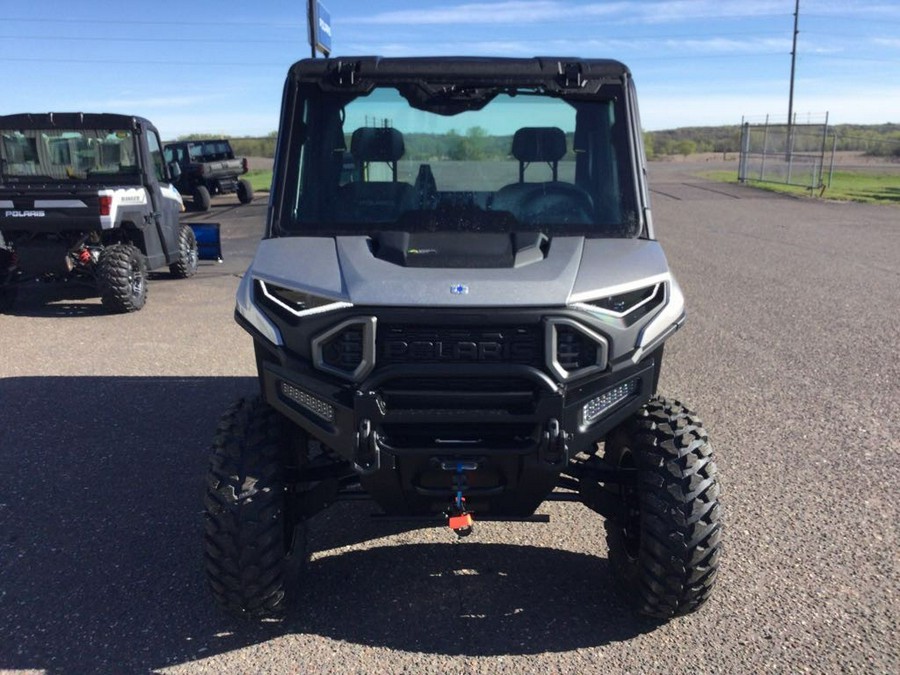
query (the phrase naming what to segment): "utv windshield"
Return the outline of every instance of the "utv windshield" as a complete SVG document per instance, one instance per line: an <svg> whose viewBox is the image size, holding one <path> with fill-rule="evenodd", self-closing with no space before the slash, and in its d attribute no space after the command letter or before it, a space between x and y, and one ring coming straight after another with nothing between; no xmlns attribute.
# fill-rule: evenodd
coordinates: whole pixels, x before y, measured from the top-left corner
<svg viewBox="0 0 900 675"><path fill-rule="evenodd" d="M217 160L233 159L234 157L230 144L227 140L217 140L213 141L192 142L188 144L188 150L191 161L200 162L205 162Z"/></svg>
<svg viewBox="0 0 900 675"><path fill-rule="evenodd" d="M19 182L23 180L84 181L115 178L126 183L138 183L140 178L135 153L135 145L132 132L124 130L66 130L56 129L42 130L26 129L21 131L9 130L0 131L0 176L2 180Z"/></svg>
<svg viewBox="0 0 900 675"><path fill-rule="evenodd" d="M287 183L280 226L281 234L367 234L387 230L418 231L524 231L604 237L637 237L641 230L633 171L632 154L621 87L610 86L607 100L569 100L530 89L455 90L449 95L430 99L415 89L402 92L395 88L375 88L367 95L321 92L317 87L302 85L288 154Z"/></svg>

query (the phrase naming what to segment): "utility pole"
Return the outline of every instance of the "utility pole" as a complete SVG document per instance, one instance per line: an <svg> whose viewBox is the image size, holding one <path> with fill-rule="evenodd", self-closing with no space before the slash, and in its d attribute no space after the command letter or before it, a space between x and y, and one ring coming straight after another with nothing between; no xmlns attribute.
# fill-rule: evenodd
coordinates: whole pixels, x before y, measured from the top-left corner
<svg viewBox="0 0 900 675"><path fill-rule="evenodd" d="M788 132L787 136L790 150L790 142L792 134L793 120L793 107L794 89L795 71L797 48L799 9L800 0L795 0L794 24L793 37L793 42L791 54L791 62L790 85L788 115Z"/></svg>
<svg viewBox="0 0 900 675"><path fill-rule="evenodd" d="M316 58L317 54L316 51L316 6L315 4L316 0L308 0L307 10L309 39L311 50L311 58Z"/></svg>

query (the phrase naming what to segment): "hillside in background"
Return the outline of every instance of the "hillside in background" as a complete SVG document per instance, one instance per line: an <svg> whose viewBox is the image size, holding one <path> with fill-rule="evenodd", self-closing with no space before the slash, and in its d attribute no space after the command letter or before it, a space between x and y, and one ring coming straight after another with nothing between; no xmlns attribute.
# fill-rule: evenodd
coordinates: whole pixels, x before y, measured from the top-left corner
<svg viewBox="0 0 900 675"><path fill-rule="evenodd" d="M237 137L226 135L194 134L180 136L176 139L180 141L189 140L197 140L213 138L228 138L234 151L236 156L251 157L263 157L270 158L274 157L275 147L277 132L273 131L266 136L260 137Z"/></svg>
<svg viewBox="0 0 900 675"><path fill-rule="evenodd" d="M740 125L712 127L687 127L669 130L643 132L648 159L670 156L689 156L696 153L738 153L740 149ZM426 159L437 155L455 159L475 159L505 153L511 142L511 138L495 138L488 136L478 126L461 133L453 132L441 135L410 134L407 140L409 159ZM900 159L900 124L876 125L837 125L830 127L837 135L836 150L862 152L868 155ZM264 137L229 137L236 154L249 157L274 157L276 131ZM205 137L195 134L178 138L185 140Z"/></svg>
<svg viewBox="0 0 900 675"><path fill-rule="evenodd" d="M648 158L678 155L688 156L695 153L738 153L740 149L741 130L739 125L715 127L688 127L671 130L644 132L645 145ZM900 124L884 124L882 125L833 125L829 127L837 136L836 151L860 151L873 156L900 158Z"/></svg>

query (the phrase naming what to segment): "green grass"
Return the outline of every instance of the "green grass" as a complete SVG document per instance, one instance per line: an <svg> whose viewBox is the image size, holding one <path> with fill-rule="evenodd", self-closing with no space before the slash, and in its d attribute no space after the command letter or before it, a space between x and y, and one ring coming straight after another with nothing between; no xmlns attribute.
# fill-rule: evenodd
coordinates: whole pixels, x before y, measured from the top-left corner
<svg viewBox="0 0 900 675"><path fill-rule="evenodd" d="M250 181L254 191L268 191L270 188L272 177L272 170L251 170L242 176Z"/></svg>
<svg viewBox="0 0 900 675"><path fill-rule="evenodd" d="M756 181L750 181L746 184L757 188L780 193L842 201L900 205L900 175L874 171L834 171L831 185L823 190L812 191L808 188ZM703 177L719 182L738 183L736 171L709 171L698 174Z"/></svg>
<svg viewBox="0 0 900 675"><path fill-rule="evenodd" d="M747 184L760 189L799 196L822 198L831 200L900 205L900 175L874 171L865 172L859 171L837 171L833 173L832 184L822 192L818 190L811 192L808 188L755 181L751 181ZM244 175L252 184L254 191L268 191L272 180L272 170L253 170ZM697 174L703 177L717 182L730 183L738 183L736 171L707 171Z"/></svg>

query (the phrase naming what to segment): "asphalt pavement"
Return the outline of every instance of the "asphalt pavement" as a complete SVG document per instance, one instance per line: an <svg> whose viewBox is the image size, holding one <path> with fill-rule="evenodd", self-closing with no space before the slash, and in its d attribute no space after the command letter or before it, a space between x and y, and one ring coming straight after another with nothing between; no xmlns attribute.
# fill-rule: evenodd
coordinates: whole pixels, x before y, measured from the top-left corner
<svg viewBox="0 0 900 675"><path fill-rule="evenodd" d="M263 228L265 194L246 207L218 198L209 214L187 217L222 223L225 263L204 263L196 277L181 281L154 274L145 309L133 315L107 315L89 291L64 285L28 289L12 315L0 315L0 670L41 670L54 673L131 672L213 673L230 672L501 673L900 672L900 570L898 556L900 445L894 428L900 406L898 343L900 307L900 212L898 208L801 200L697 179L682 165L653 165L654 223L687 298L689 321L668 343L660 390L683 401L703 416L717 452L726 512L725 551L715 595L699 613L660 626L631 615L610 574L601 518L578 504L547 503L548 524L482 523L460 544L446 528L419 528L372 519L366 503L339 504L312 521L309 543L313 551L296 611L281 623L250 624L230 619L214 606L204 586L201 553L203 479L208 446L220 414L238 397L256 391L252 342L232 320L234 293Z"/></svg>

